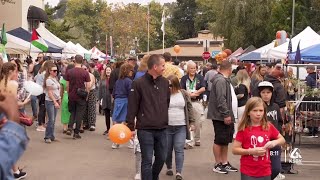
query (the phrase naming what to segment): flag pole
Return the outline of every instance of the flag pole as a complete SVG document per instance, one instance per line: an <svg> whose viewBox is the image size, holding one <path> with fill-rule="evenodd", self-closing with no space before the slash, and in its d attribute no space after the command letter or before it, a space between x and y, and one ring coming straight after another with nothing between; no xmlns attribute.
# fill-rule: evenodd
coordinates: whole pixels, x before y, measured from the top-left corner
<svg viewBox="0 0 320 180"><path fill-rule="evenodd" d="M147 22L148 37L147 44L148 42L147 49L147 54L149 54L150 48L149 50L150 46L150 4L148 4L148 10L147 14L148 12L147 19L148 17Z"/></svg>

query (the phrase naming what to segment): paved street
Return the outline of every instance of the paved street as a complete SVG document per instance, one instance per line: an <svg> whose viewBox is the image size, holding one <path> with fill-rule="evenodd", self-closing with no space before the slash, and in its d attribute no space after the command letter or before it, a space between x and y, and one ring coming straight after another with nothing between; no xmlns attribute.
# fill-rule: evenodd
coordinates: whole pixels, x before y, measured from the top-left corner
<svg viewBox="0 0 320 180"><path fill-rule="evenodd" d="M132 150L123 145L120 149L116 150L111 149L111 143L102 133L105 127L104 122L104 117L98 114L97 119L97 130L93 132L86 131L82 136L82 140L74 140L70 137L62 134L62 127L60 124L60 118L57 118L56 129L56 136L59 141L51 144L45 144L43 140L44 133L36 131L34 126L27 128L28 134L30 138L30 142L28 148L19 163L19 167L24 167L28 174L27 180L69 180L73 179L82 180L132 180L135 174L134 165L134 155ZM211 122L207 120L203 125L202 143L200 148L191 149L186 151L185 156L185 160L183 172L184 178L188 180L207 180L211 179L222 180L231 180L240 179L240 173L231 173L224 175L213 173L211 169L213 164L213 156L211 151L213 131ZM317 138L318 145L308 146L301 149L302 155L304 161L310 161L301 166L294 166L300 172L296 175L287 175L287 179L298 180L302 179L311 180L319 179L320 171L320 139ZM239 157L230 154L230 160L233 165L239 168ZM162 171L160 180L170 180L175 178L165 176L165 171Z"/></svg>

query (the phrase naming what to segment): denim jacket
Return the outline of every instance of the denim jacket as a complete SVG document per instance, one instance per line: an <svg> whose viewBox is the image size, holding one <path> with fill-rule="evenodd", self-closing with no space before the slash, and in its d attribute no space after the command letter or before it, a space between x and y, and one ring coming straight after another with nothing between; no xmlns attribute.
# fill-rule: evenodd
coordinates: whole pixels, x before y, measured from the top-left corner
<svg viewBox="0 0 320 180"><path fill-rule="evenodd" d="M0 180L14 180L13 176L11 172L12 167L17 161L21 156L25 150L28 142L29 140L26 133L25 129L20 125L14 122L10 121L8 121L0 130Z"/></svg>

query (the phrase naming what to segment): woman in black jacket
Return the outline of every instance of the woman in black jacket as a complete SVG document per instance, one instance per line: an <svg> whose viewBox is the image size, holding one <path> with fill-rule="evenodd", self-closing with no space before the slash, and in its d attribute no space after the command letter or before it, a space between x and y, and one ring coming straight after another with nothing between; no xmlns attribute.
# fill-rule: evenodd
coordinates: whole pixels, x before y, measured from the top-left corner
<svg viewBox="0 0 320 180"><path fill-rule="evenodd" d="M107 135L110 128L110 124L111 108L111 95L109 90L110 76L112 70L109 66L105 68L102 73L99 88L99 96L98 96L102 111L104 109L105 121L107 129L103 134L103 135Z"/></svg>

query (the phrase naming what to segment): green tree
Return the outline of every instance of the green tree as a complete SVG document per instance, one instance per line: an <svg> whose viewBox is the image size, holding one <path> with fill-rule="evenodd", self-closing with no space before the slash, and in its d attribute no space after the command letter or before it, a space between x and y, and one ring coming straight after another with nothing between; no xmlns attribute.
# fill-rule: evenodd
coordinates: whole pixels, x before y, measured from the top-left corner
<svg viewBox="0 0 320 180"><path fill-rule="evenodd" d="M75 27L69 32L79 37L76 41L86 48L91 48L94 46L98 46L98 48L105 46L105 34L101 26L99 26L100 13L105 9L109 7L106 2L102 0L97 0L94 2L90 0L69 0L67 4L67 9L65 15L65 19Z"/></svg>
<svg viewBox="0 0 320 180"><path fill-rule="evenodd" d="M215 0L216 21L216 22L210 24L210 29L218 35L222 35L225 39L225 46L234 50L240 47L246 47L252 44L258 47L260 47L270 42L270 39L267 38L268 33L267 31L266 24L271 13L272 0L231 0L219 1Z"/></svg>
<svg viewBox="0 0 320 180"><path fill-rule="evenodd" d="M45 6L45 12L47 13L48 17L48 21L46 24L46 28L51 32L64 41L68 41L76 39L76 37L72 36L69 32L69 31L72 27L66 20L58 19L54 19L56 12L60 10L62 6L61 4L55 7L52 7L47 4Z"/></svg>
<svg viewBox="0 0 320 180"><path fill-rule="evenodd" d="M195 0L177 0L176 6L172 14L171 23L172 25L178 33L180 39L185 39L193 37L196 35L195 23L195 19L197 12L197 4Z"/></svg>

